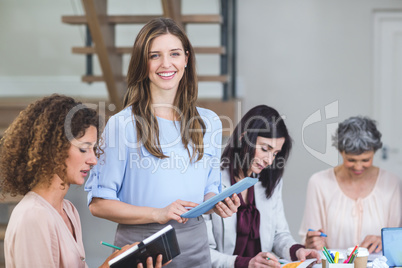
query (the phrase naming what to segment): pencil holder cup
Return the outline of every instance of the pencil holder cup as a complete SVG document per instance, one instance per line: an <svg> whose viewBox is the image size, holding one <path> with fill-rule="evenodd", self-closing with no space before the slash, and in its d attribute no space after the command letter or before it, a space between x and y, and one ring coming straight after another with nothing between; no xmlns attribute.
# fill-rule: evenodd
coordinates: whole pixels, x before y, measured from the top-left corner
<svg viewBox="0 0 402 268"><path fill-rule="evenodd" d="M354 268L354 264L352 263L348 264L340 263L328 263L326 260L326 268Z"/></svg>
<svg viewBox="0 0 402 268"><path fill-rule="evenodd" d="M322 268L327 268L327 260L324 254L321 251L321 254ZM339 252L339 259L338 264L343 264L343 262L346 258L346 256L343 252ZM341 268L340 266L339 268ZM346 266L345 268L347 268Z"/></svg>
<svg viewBox="0 0 402 268"><path fill-rule="evenodd" d="M366 268L369 254L368 250L369 249L360 247L356 250L358 250L358 253L354 261L354 268ZM354 248L348 248L347 253L348 258Z"/></svg>

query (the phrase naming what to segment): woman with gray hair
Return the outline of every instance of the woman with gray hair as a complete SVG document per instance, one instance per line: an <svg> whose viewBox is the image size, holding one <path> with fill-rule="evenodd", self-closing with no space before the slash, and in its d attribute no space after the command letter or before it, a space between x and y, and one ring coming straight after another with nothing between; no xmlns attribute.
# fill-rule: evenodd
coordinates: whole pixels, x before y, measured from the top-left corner
<svg viewBox="0 0 402 268"><path fill-rule="evenodd" d="M382 147L381 134L377 129L375 121L367 117L350 117L339 125L338 129L333 138L333 145L339 150L344 162L335 167L314 174L309 181L304 216L299 233L307 248L320 249L324 246L331 248L346 248L358 245L368 248L369 252L380 252L382 248L381 239L381 228L401 226L401 195L399 180L395 175L373 165L373 160L375 152Z"/></svg>

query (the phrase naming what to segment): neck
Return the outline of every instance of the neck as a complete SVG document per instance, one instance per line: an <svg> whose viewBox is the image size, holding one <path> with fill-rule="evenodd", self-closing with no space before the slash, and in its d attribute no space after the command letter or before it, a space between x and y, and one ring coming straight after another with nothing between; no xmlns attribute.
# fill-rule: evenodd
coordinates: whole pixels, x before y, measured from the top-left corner
<svg viewBox="0 0 402 268"><path fill-rule="evenodd" d="M62 185L62 180L56 175L52 178L50 186L46 183L42 182L35 186L32 190L32 191L36 193L42 197L47 201L61 214L62 214L63 210L63 200L69 188L69 184Z"/></svg>
<svg viewBox="0 0 402 268"><path fill-rule="evenodd" d="M152 94L152 107L155 115L163 118L171 120L175 120L176 118L176 107L173 106L175 96L169 92L167 92L162 94L161 95L159 91L159 94Z"/></svg>
<svg viewBox="0 0 402 268"><path fill-rule="evenodd" d="M363 176L357 176L353 174L342 165L335 167L335 173L337 176L337 177L350 182L357 183L361 181L366 181L368 177L371 173L373 171L374 167L372 165L370 168L365 171L365 175Z"/></svg>

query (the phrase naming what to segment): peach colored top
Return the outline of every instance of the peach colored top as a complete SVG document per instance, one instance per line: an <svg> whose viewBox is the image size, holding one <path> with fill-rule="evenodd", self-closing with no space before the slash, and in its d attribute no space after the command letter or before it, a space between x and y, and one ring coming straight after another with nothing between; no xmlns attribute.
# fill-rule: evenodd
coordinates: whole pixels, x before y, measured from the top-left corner
<svg viewBox="0 0 402 268"><path fill-rule="evenodd" d="M401 217L402 211L400 182L396 176L382 169L379 170L379 174L375 185L372 191L367 197L354 200L345 195L338 184L333 168L313 174L309 181L307 191L306 203L303 220L299 232L303 245L305 242L305 236L309 228L316 230L323 228L328 236L327 239L327 248L334 248L345 249L361 243L367 235L381 235L381 228L386 227L396 227L401 226Z"/></svg>
<svg viewBox="0 0 402 268"><path fill-rule="evenodd" d="M75 231L76 241L61 216L54 207L39 195L33 192L28 192L15 208L12 213L6 232L4 245L5 249L5 255L6 267L10 268L35 267L39 267L44 268L49 267L72 268L87 268L85 260L85 254L82 239L81 225L79 215L73 204L67 200L63 200L63 207L71 221L73 227Z"/></svg>

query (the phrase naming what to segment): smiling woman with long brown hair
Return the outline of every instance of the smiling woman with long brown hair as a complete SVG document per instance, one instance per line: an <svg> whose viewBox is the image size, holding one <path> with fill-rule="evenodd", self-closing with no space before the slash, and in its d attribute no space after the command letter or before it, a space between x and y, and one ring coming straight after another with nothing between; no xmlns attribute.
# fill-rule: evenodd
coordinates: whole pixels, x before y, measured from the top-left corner
<svg viewBox="0 0 402 268"><path fill-rule="evenodd" d="M168 267L210 267L210 261L206 228L203 218L185 219L180 216L198 204L220 192L221 184L219 162L221 149L222 129L219 117L212 111L195 106L198 90L194 50L184 31L172 19L159 18L150 21L140 31L134 43L128 74L128 90L124 101L125 109L110 118L104 132L105 152L86 185L89 207L93 215L119 223L115 238L115 244L119 246L142 239L154 233L169 224L175 228L181 252ZM239 205L239 200L236 195L216 205L214 211L223 217L230 217Z"/></svg>

